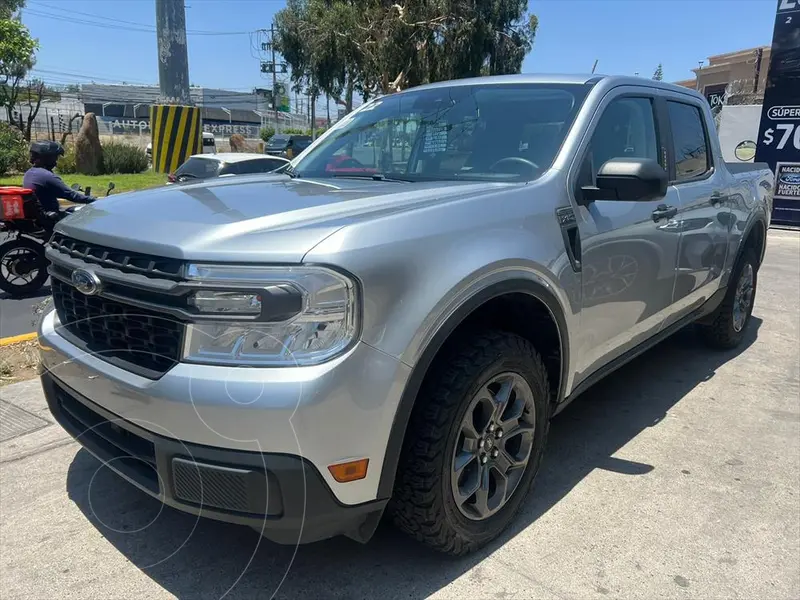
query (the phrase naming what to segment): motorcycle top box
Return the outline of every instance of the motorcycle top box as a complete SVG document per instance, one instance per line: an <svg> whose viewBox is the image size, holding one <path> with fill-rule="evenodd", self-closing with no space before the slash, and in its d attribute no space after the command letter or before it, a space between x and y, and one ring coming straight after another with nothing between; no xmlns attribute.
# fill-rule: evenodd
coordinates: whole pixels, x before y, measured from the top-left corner
<svg viewBox="0 0 800 600"><path fill-rule="evenodd" d="M33 190L20 187L8 186L10 187L0 187L0 220L7 221L27 218L31 218L26 212L26 207L30 213L29 206L31 202L35 202L35 198Z"/></svg>

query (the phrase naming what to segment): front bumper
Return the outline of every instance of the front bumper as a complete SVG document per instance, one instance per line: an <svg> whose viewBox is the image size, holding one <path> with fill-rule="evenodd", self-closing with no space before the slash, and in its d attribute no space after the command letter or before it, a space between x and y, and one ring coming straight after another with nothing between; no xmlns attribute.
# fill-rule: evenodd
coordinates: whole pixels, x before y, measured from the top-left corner
<svg viewBox="0 0 800 600"><path fill-rule="evenodd" d="M60 324L54 310L42 319L39 329L42 367L48 376L78 397L85 399L122 422L180 444L204 446L216 450L299 457L312 466L339 504L353 506L384 499L378 493L381 471L399 400L409 375L409 367L364 343L358 343L345 355L318 366L283 368L237 368L179 363L157 380L144 378L82 351L59 334ZM366 478L348 483L337 483L328 470L329 465L364 458L370 459Z"/></svg>
<svg viewBox="0 0 800 600"><path fill-rule="evenodd" d="M122 420L65 386L50 374L43 371L41 380L50 411L61 426L107 466L146 493L177 509L204 517L249 526L273 541L284 544L308 543L342 534L366 542L375 530L386 502L379 500L355 506L344 506L337 501L315 467L298 456L228 450L186 443L155 434L132 423Z"/></svg>

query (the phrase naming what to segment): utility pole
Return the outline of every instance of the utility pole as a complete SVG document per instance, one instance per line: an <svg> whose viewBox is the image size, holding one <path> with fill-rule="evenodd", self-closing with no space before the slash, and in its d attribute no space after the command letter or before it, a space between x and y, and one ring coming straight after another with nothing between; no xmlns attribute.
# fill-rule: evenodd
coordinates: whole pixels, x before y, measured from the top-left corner
<svg viewBox="0 0 800 600"><path fill-rule="evenodd" d="M159 69L159 79L161 102L172 104L182 104L186 105L190 104L187 42L184 0L155 0Z"/></svg>
<svg viewBox="0 0 800 600"><path fill-rule="evenodd" d="M315 91L313 85L313 76L310 81L311 87L310 91L311 95L310 118L311 122L311 136L313 142L316 138L316 119L315 114L316 96Z"/></svg>
<svg viewBox="0 0 800 600"><path fill-rule="evenodd" d="M700 78L702 68L705 61L704 60L700 60L699 62L698 60L698 68L696 72L696 90L701 92L701 88L700 83L701 83Z"/></svg>
<svg viewBox="0 0 800 600"><path fill-rule="evenodd" d="M277 65L275 55L275 47L274 40L275 36L274 27L274 22L270 27L270 46L271 50L272 72L273 94L273 103L275 123L275 128L276 134L279 130L278 115L278 101L277 78Z"/></svg>
<svg viewBox="0 0 800 600"><path fill-rule="evenodd" d="M172 173L190 156L199 152L201 148L202 121L200 108L191 106L185 12L184 0L155 0L160 96L158 103L150 106L150 117L153 171L161 173Z"/></svg>

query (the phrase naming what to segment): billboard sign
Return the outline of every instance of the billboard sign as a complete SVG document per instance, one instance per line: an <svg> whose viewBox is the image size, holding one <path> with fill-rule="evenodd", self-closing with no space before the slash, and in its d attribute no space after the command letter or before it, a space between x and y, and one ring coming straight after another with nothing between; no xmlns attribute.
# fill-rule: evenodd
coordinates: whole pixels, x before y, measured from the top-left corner
<svg viewBox="0 0 800 600"><path fill-rule="evenodd" d="M719 84L717 85L706 86L704 90L704 95L712 109L719 109L724 104L727 86L727 84Z"/></svg>
<svg viewBox="0 0 800 600"><path fill-rule="evenodd" d="M800 0L778 0L769 69L759 129L755 161L768 163L776 176L774 198L773 221L800 225L800 189L797 184L800 171L800 86Z"/></svg>
<svg viewBox="0 0 800 600"><path fill-rule="evenodd" d="M131 134L151 136L149 118L143 118L129 119L113 117L104 117L98 116L97 118L101 133L118 135ZM255 139L259 138L260 124L232 121L234 122L203 119L203 131L212 133L218 136L229 136L235 134L240 134L247 138Z"/></svg>

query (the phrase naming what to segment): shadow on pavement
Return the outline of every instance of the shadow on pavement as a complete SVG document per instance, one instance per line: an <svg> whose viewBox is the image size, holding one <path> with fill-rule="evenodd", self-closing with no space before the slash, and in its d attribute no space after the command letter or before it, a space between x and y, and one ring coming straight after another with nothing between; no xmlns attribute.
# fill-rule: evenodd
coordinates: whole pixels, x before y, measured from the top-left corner
<svg viewBox="0 0 800 600"><path fill-rule="evenodd" d="M4 300L27 301L45 298L51 294L51 288L49 282L35 292L21 297L15 298L6 292L0 291L0 300Z"/></svg>
<svg viewBox="0 0 800 600"><path fill-rule="evenodd" d="M124 556L170 593L178 597L231 598L268 597L278 590L277 597L342 598L390 596L395 597L425 597L446 586L544 514L594 469L605 469L633 476L676 465L650 465L613 458L613 454L647 428L658 425L669 410L697 385L712 378L718 367L754 343L761 320L753 316L747 340L734 352L711 352L701 345L691 329L684 330L608 377L585 394L553 420L547 453L535 487L522 511L504 536L479 553L459 560L439 555L408 539L385 523L367 546L342 538L294 548L272 544L250 529L197 518L163 506L104 468L84 450L77 452L66 479L68 494L90 521Z"/></svg>

